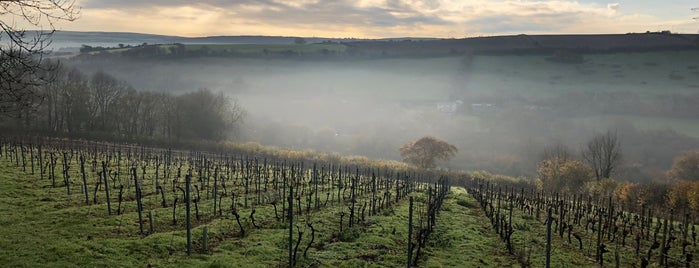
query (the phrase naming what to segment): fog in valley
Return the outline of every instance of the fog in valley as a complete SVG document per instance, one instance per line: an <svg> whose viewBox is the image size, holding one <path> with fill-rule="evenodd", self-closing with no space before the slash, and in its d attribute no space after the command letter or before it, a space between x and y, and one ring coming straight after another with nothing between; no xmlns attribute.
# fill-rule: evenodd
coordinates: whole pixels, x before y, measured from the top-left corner
<svg viewBox="0 0 699 268"><path fill-rule="evenodd" d="M515 176L536 176L536 166L546 149L562 144L575 156L594 135L610 131L617 133L622 146L623 166L614 177L622 180L645 181L657 180L672 165L672 159L682 152L699 146L699 112L695 106L699 98L698 52L694 51L601 54L586 54L583 64L554 63L545 55L473 55L433 58L397 58L322 60L235 58L190 58L174 60L131 60L123 59L104 61L81 58L67 59L63 63L88 73L101 70L127 82L139 90L182 93L204 88L223 93L237 100L246 112L244 123L235 133L230 133L232 139L243 142L255 142L266 146L366 156L372 158L400 160L399 146L424 135L435 136L457 146L459 153L450 161L438 165L449 169L482 170Z"/></svg>
<svg viewBox="0 0 699 268"><path fill-rule="evenodd" d="M686 1L438 1L292 1L286 0L230 1L0 0L0 227L0 262L5 267L562 267L699 267L699 77L699 8Z"/></svg>

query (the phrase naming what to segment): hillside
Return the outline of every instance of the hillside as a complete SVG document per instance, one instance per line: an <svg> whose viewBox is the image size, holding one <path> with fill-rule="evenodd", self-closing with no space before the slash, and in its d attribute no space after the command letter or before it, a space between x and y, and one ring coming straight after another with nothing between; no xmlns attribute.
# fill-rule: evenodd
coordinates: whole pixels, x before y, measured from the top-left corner
<svg viewBox="0 0 699 268"><path fill-rule="evenodd" d="M325 42L342 43L357 49L367 51L403 51L413 53L417 55L426 54L451 54L469 51L488 53L509 53L525 51L540 51L545 52L557 49L569 49L589 52L602 51L637 50L672 49L681 49L696 48L699 44L699 35L693 34L645 33L639 34L579 35L524 35L481 37L458 39L413 38L359 39L345 39L314 37L302 37L307 44ZM82 45L115 47L119 44L129 45L150 44L171 44L175 43L190 44L294 44L298 37L276 36L227 36L185 37L132 33L59 31L54 34L51 47L55 49L77 47Z"/></svg>
<svg viewBox="0 0 699 268"><path fill-rule="evenodd" d="M91 32L69 31L58 31L54 33L50 47L56 49L78 48L83 45L111 47L115 47L119 44L130 45L139 45L144 43L153 44L171 44L175 43L188 44L250 44L283 45L294 44L299 37L285 36L220 36L186 37L136 33L112 32ZM353 39L310 37L301 37L306 43L339 42L366 41L369 39ZM393 41L402 40L433 40L433 38L407 38L400 38L378 39L379 40Z"/></svg>

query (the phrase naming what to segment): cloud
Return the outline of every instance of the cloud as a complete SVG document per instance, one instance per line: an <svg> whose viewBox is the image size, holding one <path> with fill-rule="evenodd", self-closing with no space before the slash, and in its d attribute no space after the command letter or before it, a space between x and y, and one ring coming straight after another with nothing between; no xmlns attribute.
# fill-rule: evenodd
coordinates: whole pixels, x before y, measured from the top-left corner
<svg viewBox="0 0 699 268"><path fill-rule="evenodd" d="M462 22L473 35L488 35L493 33L502 34L516 34L520 33L537 34L586 33L611 33L644 32L648 29L649 25L655 25L659 19L653 16L642 14L626 14L620 11L620 4L613 3L606 6L594 4L585 4L581 2L560 0L558 1L489 1L475 2L468 10L469 14L466 19Z"/></svg>
<svg viewBox="0 0 699 268"><path fill-rule="evenodd" d="M362 1L350 0L245 0L231 1L215 0L193 1L171 0L140 1L132 0L117 1L97 0L83 0L80 4L83 8L83 17L80 21L84 28L96 25L104 26L109 24L111 29L117 28L121 31L153 32L191 36L233 34L304 35L317 36L329 34L336 37L378 37L431 32L439 29L435 26L443 26L455 23L439 17L440 0L366 0ZM212 24L205 24L208 20Z"/></svg>
<svg viewBox="0 0 699 268"><path fill-rule="evenodd" d="M439 0L386 0L382 5L361 6L352 0L331 0L319 1L297 0L241 0L233 1L211 0L200 1L166 0L145 1L131 0L114 1L100 0L83 0L84 9L89 10L93 9L126 10L137 13L150 12L154 9L168 9L180 7L189 7L194 9L207 10L249 19L256 19L262 22L274 22L281 21L292 24L317 23L336 23L387 26L402 24L424 23L429 24L444 24L445 22L437 17L421 11L423 8L434 9L439 6Z"/></svg>
<svg viewBox="0 0 699 268"><path fill-rule="evenodd" d="M607 8L610 10L614 11L618 11L620 7L620 3L609 3L608 5L607 3Z"/></svg>
<svg viewBox="0 0 699 268"><path fill-rule="evenodd" d="M466 22L471 28L480 33L502 33L511 34L529 32L541 33L550 32L557 32L561 31L561 27L565 26L562 22L569 24L579 23L580 18L573 13L555 13L551 14L540 15L535 17L515 14L509 15L498 15L479 17L478 19L470 20Z"/></svg>
<svg viewBox="0 0 699 268"><path fill-rule="evenodd" d="M179 0L155 0L151 1L129 0L116 1L108 0L81 0L82 18L74 25L67 24L73 29L84 28L107 31L113 30L194 36L251 34L350 37L430 36L439 37L460 37L478 35L529 33L568 33L572 31L582 33L596 33L645 31L648 25L658 25L659 18L642 14L626 14L620 11L620 3L610 3L605 6L593 3L564 0L472 0L468 1L456 0L238 0L234 1L216 0L191 1Z"/></svg>

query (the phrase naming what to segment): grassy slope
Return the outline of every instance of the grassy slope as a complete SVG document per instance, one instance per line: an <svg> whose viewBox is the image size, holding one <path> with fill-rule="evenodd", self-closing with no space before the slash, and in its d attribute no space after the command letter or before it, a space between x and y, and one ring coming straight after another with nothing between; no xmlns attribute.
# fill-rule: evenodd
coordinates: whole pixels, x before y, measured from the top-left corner
<svg viewBox="0 0 699 268"><path fill-rule="evenodd" d="M0 162L0 242L0 262L6 267L144 267L283 267L286 262L288 225L277 223L271 205L257 206L255 217L262 229L255 229L247 217L252 210L238 202L243 224L246 228L246 236L241 239L235 219L226 213L221 218L211 219L211 203L201 202L202 220L193 222L193 255L189 258L185 253L184 209L178 209L178 225L172 226L171 208L159 209L159 197L146 193L144 200L145 212L152 212L156 233L141 238L134 201L124 202L125 214L108 216L103 192L98 192L98 205L84 206L84 197L79 190L68 196L59 182L55 189L47 179L39 180L38 175L30 175L1 157ZM545 227L541 220L515 210L513 242L516 254L510 255L475 200L462 188L452 187L452 192L448 195L438 216L437 224L420 263L420 267L519 267L518 257L523 260L527 254L533 267L544 266ZM306 257L302 254L309 240L310 229L305 226L306 217L302 216L296 226L305 233L297 257L302 267L404 267L407 249L407 237L408 200L404 200L374 216L367 217L368 224L348 230L346 226L348 215L344 216L345 230L338 233L338 214L346 208L346 203L331 202L329 206L313 213L311 219L316 232L315 240ZM552 263L555 267L597 267L592 257L592 234L583 231L586 238L583 251L578 250L575 243L568 243L565 237L553 236ZM637 260L628 245L621 252L621 264L636 265ZM209 248L203 252L201 238L204 227L208 228ZM613 255L606 255L606 265L613 265ZM416 200L425 199L424 193L413 193ZM507 205L503 203L503 213L507 213Z"/></svg>
<svg viewBox="0 0 699 268"><path fill-rule="evenodd" d="M432 247L428 249L426 267L520 267L514 257L509 255L504 245L500 240L475 200L468 196L464 188L452 188L452 192L445 202L437 219L438 223L432 236ZM465 202L466 206L457 204L458 200Z"/></svg>
<svg viewBox="0 0 699 268"><path fill-rule="evenodd" d="M632 92L651 96L671 93L682 94L689 94L698 92L699 82L699 66L696 61L699 57L699 51L695 50L686 51L667 51L636 53L585 54L583 64L567 64L555 63L547 60L545 55L476 56L472 63L472 69L475 75L471 77L471 90L486 90L515 91L523 95L556 94L560 92L578 91L599 92Z"/></svg>
<svg viewBox="0 0 699 268"><path fill-rule="evenodd" d="M103 193L98 191L98 205L84 206L84 197L79 191L67 196L64 187L51 188L50 181L23 172L3 158L0 162L0 222L0 263L7 267L139 267L149 265L160 267L209 267L213 266L232 267L278 267L286 261L286 226L275 224L273 210L269 207L258 207L256 217L263 229L250 229L244 238L238 238L237 226L232 217L195 223L193 235L195 255L187 257L185 253L185 233L180 223L175 227L171 227L170 209L151 209L157 233L141 238L138 234L138 221L134 201L124 203L125 214L108 216ZM394 207L368 219L368 226L347 231L338 236L336 219L341 205L336 205L313 214L314 226L317 230L315 244L309 251L307 260L301 256L308 239L308 235L301 244L298 257L303 265L316 265L322 267L402 267L405 262L408 202L404 200ZM442 265L451 266L487 256L494 252L502 256L486 260L491 263L512 264L514 260L502 253L502 246L487 228L487 222L476 208L467 208L455 205L455 198L469 199L463 190L450 195L438 224L456 235L461 233L476 240L466 240L463 245L471 249L462 253L463 247L446 247L428 251L427 266L436 267ZM203 225L209 228L210 252L199 252ZM144 208L155 207L150 203L157 203L158 198L144 197ZM460 232L461 227L467 228L474 223L481 232ZM202 214L212 212L201 203ZM451 224L463 217L467 217L463 224ZM251 210L242 208L241 215L247 215ZM470 241L482 241L488 242L477 246ZM311 232L301 224L302 229L307 235ZM465 236L456 236L451 240L461 240ZM251 227L246 218L244 225ZM184 215L178 214L178 218L183 219Z"/></svg>

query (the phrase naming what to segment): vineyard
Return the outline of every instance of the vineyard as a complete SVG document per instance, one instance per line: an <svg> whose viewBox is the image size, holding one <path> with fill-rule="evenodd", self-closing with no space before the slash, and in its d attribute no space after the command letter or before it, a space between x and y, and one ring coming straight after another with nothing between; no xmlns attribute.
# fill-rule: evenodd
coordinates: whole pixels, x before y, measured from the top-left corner
<svg viewBox="0 0 699 268"><path fill-rule="evenodd" d="M4 139L0 143L0 226L0 262L8 266L94 266L121 267L125 266L278 267L534 267L598 266L633 267L696 267L699 263L692 258L697 252L694 218L685 213L643 207L638 211L625 208L610 197L566 196L480 179L469 179L467 174L428 172L377 164L354 164L337 161L294 159L251 153L213 153L142 147L132 145L60 140L31 140Z"/></svg>
<svg viewBox="0 0 699 268"><path fill-rule="evenodd" d="M493 227L505 243L510 254L516 254L527 264L543 262L533 257L532 252L545 251L543 263L552 264L586 265L571 260L586 259L595 261L601 266L626 267L696 267L697 263L693 257L697 252L694 219L687 213L682 214L671 211L659 211L642 206L640 211L629 211L610 197L593 197L578 195L566 196L538 192L534 189L525 189L503 188L490 182L474 180L471 185L470 193L478 202L490 221ZM551 253L554 245L559 245L558 252Z"/></svg>

